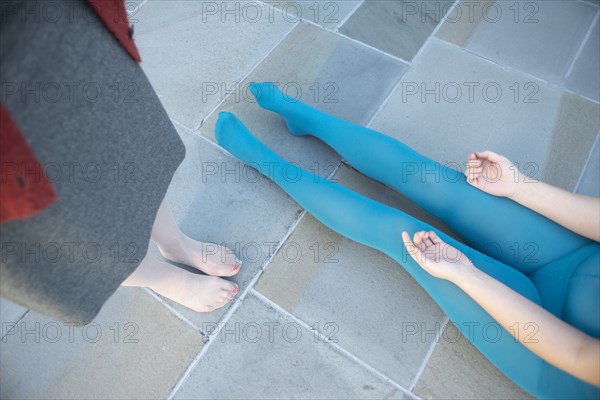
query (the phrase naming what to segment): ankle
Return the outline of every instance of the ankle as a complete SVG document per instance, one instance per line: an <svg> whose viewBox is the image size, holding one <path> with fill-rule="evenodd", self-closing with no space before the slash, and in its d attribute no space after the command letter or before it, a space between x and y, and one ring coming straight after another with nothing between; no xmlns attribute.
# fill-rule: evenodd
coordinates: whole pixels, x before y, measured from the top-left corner
<svg viewBox="0 0 600 400"><path fill-rule="evenodd" d="M174 232L172 232L169 235L158 238L153 238L158 247L161 252L165 252L171 254L180 254L185 251L187 247L186 242L187 236L178 229Z"/></svg>
<svg viewBox="0 0 600 400"><path fill-rule="evenodd" d="M149 277L148 283L147 287L157 292L161 292L169 288L181 288L186 279L185 276L188 272L180 268L162 261Z"/></svg>
<svg viewBox="0 0 600 400"><path fill-rule="evenodd" d="M147 287L153 289L155 289L167 283L175 281L180 278L180 272L186 272L151 256L147 255L136 269L122 284L122 286L139 287Z"/></svg>

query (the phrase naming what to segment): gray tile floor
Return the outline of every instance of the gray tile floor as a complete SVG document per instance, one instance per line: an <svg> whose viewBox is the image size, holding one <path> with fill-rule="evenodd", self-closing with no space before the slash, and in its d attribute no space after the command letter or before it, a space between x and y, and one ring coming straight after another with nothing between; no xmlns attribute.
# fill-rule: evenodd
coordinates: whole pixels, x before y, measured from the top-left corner
<svg viewBox="0 0 600 400"><path fill-rule="evenodd" d="M242 272L234 279L242 289L236 301L213 314L198 314L142 289L121 288L90 327L74 329L4 300L0 301L0 398L412 398L524 398L528 395L514 385L453 328L436 304L402 268L383 254L337 235L306 213L277 186L243 165L214 143L214 123L219 111L233 111L266 143L286 158L381 202L399 208L453 234L447 228L400 195L356 172L318 139L291 137L280 118L257 107L246 88L250 81L270 80L290 89L288 93L323 110L388 134L441 162L462 163L469 151L489 148L513 158L529 174L576 192L598 195L599 167L598 40L599 7L596 1L481 2L470 19L467 3L390 1L232 1L226 2L137 0L128 4L143 60L142 64L186 145L187 155L169 190L168 201L182 230L198 240L229 245L244 261Z"/></svg>

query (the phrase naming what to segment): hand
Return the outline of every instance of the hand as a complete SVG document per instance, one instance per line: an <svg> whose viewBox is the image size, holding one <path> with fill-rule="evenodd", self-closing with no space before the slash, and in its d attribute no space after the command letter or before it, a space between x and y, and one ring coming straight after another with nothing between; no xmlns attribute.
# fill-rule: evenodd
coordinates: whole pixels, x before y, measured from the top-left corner
<svg viewBox="0 0 600 400"><path fill-rule="evenodd" d="M475 268L469 259L464 254L454 247L445 243L439 238L435 232L420 231L415 233L412 241L407 232L402 232L403 241L411 257L424 269L433 276L452 281L457 278L468 269Z"/></svg>
<svg viewBox="0 0 600 400"><path fill-rule="evenodd" d="M497 196L512 197L516 191L517 183L523 181L524 177L512 162L506 158L500 155L490 151L476 152L469 155L465 174L469 184L487 193Z"/></svg>

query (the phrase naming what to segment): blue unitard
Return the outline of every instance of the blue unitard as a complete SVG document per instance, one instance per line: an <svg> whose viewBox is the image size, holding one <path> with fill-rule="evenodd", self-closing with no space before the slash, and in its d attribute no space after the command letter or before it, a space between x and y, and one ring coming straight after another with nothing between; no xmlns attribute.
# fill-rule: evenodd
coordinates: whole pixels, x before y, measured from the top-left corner
<svg viewBox="0 0 600 400"><path fill-rule="evenodd" d="M242 161L257 169L275 182L298 203L328 227L349 238L382 251L399 262L429 294L457 327L492 363L517 384L533 395L542 398L599 398L600 390L549 364L530 351L505 330L482 308L458 287L451 282L431 276L410 257L402 241L401 232L435 231L441 239L465 253L478 268L573 326L596 338L600 338L600 245L561 226L541 215L507 198L492 196L469 185L461 172L434 162L391 137L337 118L285 96L271 83L253 84L251 89L261 107L279 113L286 121L291 133L297 136L313 135L329 145L360 172L400 192L424 209L441 220L462 237L468 245L462 244L435 228L397 209L382 204L305 170L289 180L288 163L255 138L237 118L229 113L220 113L215 134L219 144ZM502 332L489 331L492 324Z"/></svg>

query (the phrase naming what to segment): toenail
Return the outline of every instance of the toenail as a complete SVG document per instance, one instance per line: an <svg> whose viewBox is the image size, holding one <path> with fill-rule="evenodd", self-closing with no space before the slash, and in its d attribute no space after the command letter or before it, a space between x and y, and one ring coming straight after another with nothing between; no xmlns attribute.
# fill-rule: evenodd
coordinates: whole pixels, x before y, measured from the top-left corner
<svg viewBox="0 0 600 400"><path fill-rule="evenodd" d="M236 285L233 290L234 295L236 293L238 293L239 289Z"/></svg>
<svg viewBox="0 0 600 400"><path fill-rule="evenodd" d="M239 265L235 265L233 268L233 271L235 271L239 270L240 266Z"/></svg>

